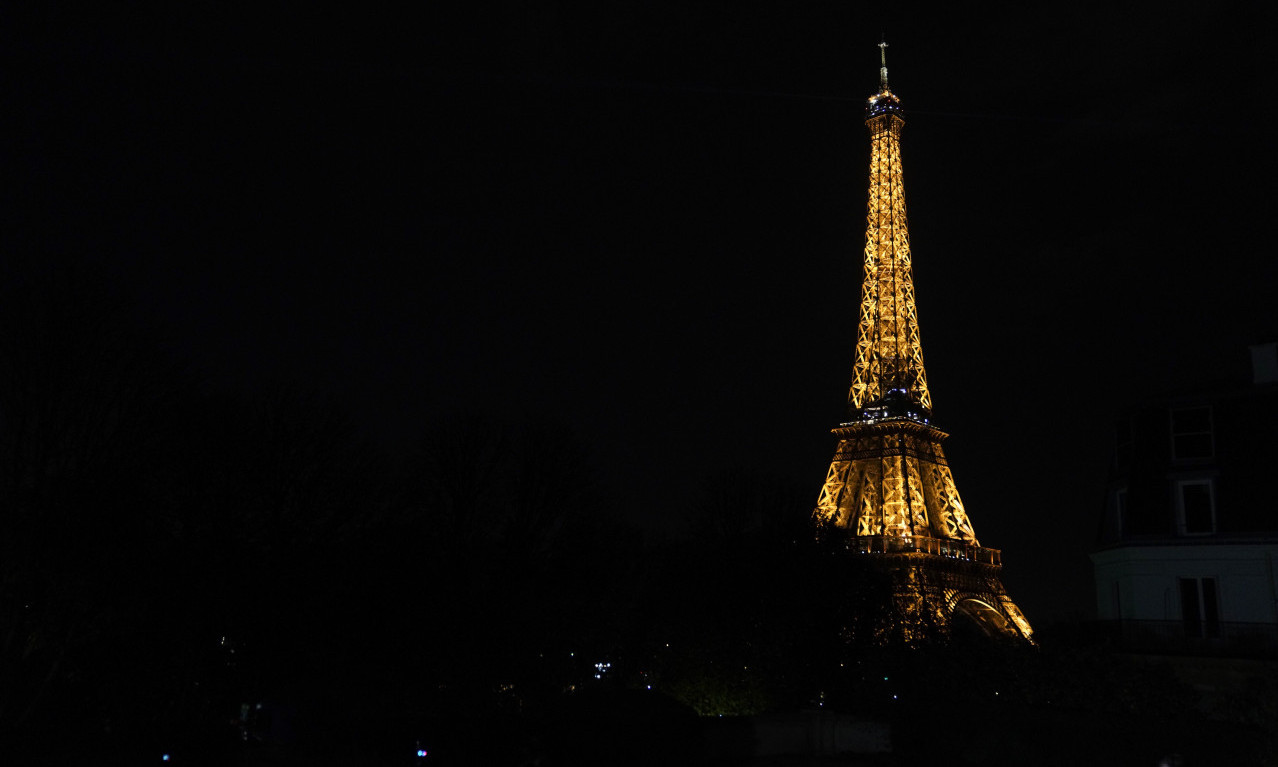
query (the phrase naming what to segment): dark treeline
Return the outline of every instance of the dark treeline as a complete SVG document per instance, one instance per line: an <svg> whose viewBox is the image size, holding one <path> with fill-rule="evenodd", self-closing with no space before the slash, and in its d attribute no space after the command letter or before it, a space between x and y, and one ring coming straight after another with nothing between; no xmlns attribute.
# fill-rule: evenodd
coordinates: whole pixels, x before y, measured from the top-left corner
<svg viewBox="0 0 1278 767"><path fill-rule="evenodd" d="M999 646L960 636L954 645L903 653L874 649L866 619L887 585L853 559L822 548L807 526L811 493L753 468L711 474L698 497L671 500L686 510L688 535L669 539L618 522L604 453L580 441L566 424L528 419L508 424L472 414L423 424L419 442L395 455L365 441L339 405L296 384L231 394L207 383L132 315L87 265L71 270L10 269L0 291L0 732L6 751L51 763L157 760L165 752L184 763L409 763L419 744L441 763L560 763L677 762L701 749L696 714L733 716L821 707L894 721L905 753L924 759L975 753L983 763L1047 762L1025 712L1045 711L1062 739L1070 728L1176 722L1217 741L1222 735L1195 715L1195 694L1169 677L1072 641L1032 648ZM1258 736L1244 726L1272 714L1272 689L1259 688L1254 701L1240 701L1229 740L1245 760ZM1023 721L994 747L985 735L991 721ZM1144 754L1108 747L1084 754L1094 763ZM907 737L922 721L951 733L948 740Z"/></svg>

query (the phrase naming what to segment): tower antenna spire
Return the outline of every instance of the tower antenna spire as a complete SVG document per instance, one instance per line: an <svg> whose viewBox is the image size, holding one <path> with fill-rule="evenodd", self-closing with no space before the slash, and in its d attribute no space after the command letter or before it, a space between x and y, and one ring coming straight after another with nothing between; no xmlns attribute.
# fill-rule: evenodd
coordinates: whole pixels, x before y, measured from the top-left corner
<svg viewBox="0 0 1278 767"><path fill-rule="evenodd" d="M886 64L886 48L888 44L883 38L878 45L881 55L881 66L880 71L881 91L888 91L888 70Z"/></svg>

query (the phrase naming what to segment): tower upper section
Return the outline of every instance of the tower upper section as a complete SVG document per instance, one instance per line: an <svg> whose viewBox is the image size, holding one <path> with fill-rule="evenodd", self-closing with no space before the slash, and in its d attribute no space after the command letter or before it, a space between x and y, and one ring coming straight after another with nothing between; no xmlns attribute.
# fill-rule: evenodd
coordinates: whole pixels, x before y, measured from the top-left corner
<svg viewBox="0 0 1278 767"><path fill-rule="evenodd" d="M923 364L916 311L901 161L900 135L904 120L899 98L888 87L884 42L881 48L880 90L868 99L866 123L871 139L871 151L864 270L854 373L848 402L854 419L900 416L927 419L932 406Z"/></svg>

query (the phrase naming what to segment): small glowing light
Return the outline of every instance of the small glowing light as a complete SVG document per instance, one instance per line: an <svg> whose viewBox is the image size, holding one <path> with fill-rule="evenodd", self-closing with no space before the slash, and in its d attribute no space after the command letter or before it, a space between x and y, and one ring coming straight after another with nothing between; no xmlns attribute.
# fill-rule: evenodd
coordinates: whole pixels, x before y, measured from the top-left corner
<svg viewBox="0 0 1278 767"><path fill-rule="evenodd" d="M651 685L647 685L646 688L647 690L651 690L652 689Z"/></svg>
<svg viewBox="0 0 1278 767"><path fill-rule="evenodd" d="M166 762L170 761L170 755L166 753L162 755L162 761Z"/></svg>
<svg viewBox="0 0 1278 767"><path fill-rule="evenodd" d="M426 757L428 753L425 749L418 749L416 753L417 757L422 758Z"/></svg>

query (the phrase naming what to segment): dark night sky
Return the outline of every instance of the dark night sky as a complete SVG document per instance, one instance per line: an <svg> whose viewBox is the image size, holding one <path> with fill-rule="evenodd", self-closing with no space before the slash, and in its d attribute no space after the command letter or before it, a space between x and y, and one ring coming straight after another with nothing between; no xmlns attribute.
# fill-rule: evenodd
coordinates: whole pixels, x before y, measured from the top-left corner
<svg viewBox="0 0 1278 767"><path fill-rule="evenodd" d="M1112 414L1150 393L1247 376L1247 344L1274 338L1273 140L1278 71L1270 51L1276 18L1252 4L1159 4L1157 13L1115 10L1108 4L994 17L953 4L948 12L844 3L738 3L691 11L686 3L536 3L516 2L412 16L234 14L210 3L145 17L102 8L89 16L13 20L0 59L11 128L4 155L4 250L10 258L94 262L151 323L223 385L247 388L278 377L298 378L345 401L372 437L393 447L410 442L432 418L463 413L566 420L596 449L616 509L645 527L677 528L685 499L726 466L750 466L819 491L852 369L868 156L862 101L876 88L879 31L887 32L892 84L906 108L904 159L922 337L935 405L959 486L982 543L1004 550L1006 585L1034 622L1091 610L1088 558L1103 493Z"/></svg>

